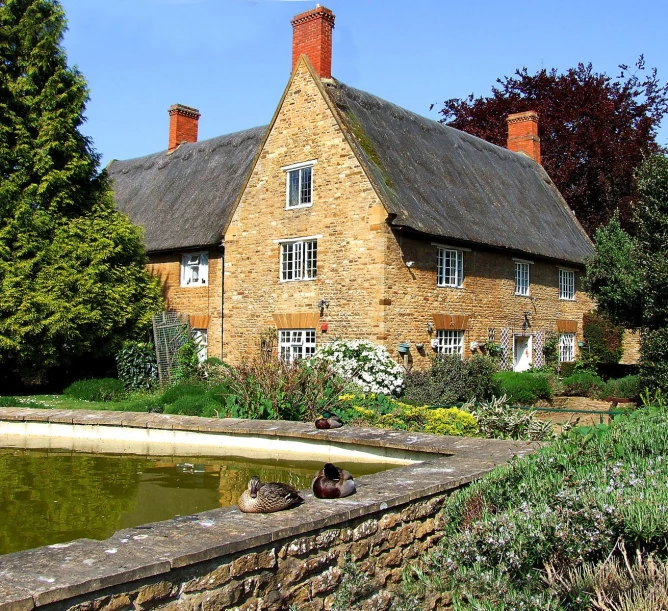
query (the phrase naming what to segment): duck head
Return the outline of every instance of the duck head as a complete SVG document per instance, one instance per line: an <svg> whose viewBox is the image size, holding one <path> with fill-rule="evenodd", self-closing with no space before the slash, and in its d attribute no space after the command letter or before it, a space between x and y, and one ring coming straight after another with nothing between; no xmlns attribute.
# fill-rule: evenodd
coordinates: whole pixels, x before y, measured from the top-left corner
<svg viewBox="0 0 668 611"><path fill-rule="evenodd" d="M248 483L248 490L250 494L251 498L256 498L259 490L261 486L261 480L256 476L252 476Z"/></svg>
<svg viewBox="0 0 668 611"><path fill-rule="evenodd" d="M337 481L340 479L340 471L336 466L331 463L326 463L323 468L324 474L326 478Z"/></svg>

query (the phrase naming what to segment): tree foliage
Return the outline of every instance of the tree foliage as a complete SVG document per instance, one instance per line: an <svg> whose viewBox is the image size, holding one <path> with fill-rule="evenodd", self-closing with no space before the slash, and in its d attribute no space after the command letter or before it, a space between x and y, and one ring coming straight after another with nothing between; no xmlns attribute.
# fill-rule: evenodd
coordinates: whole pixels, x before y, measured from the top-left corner
<svg viewBox="0 0 668 611"><path fill-rule="evenodd" d="M615 324L636 330L642 326L643 294L642 279L639 265L637 243L621 226L618 215L615 213L608 224L597 229L594 238L596 256L588 262L585 282L588 293L595 298L601 311Z"/></svg>
<svg viewBox="0 0 668 611"><path fill-rule="evenodd" d="M658 154L647 157L636 174L639 196L639 202L635 217L635 238L628 235L620 226L615 216L607 227L598 229L595 240L596 256L588 263L585 285L590 295L598 301L599 308L617 324L641 330L641 386L668 391L668 155Z"/></svg>
<svg viewBox="0 0 668 611"><path fill-rule="evenodd" d="M615 210L619 210L622 225L628 228L632 215L632 204L637 194L633 173L646 154L657 152L656 133L661 120L668 111L668 84L660 84L656 69L647 70L642 55L632 71L625 64L616 78L595 72L591 64L581 64L562 73L544 69L530 75L526 67L511 76L498 79L490 95L447 100L441 110L442 122L504 147L507 141L507 114L533 110L538 112L542 162L547 172L589 234L611 219Z"/></svg>
<svg viewBox="0 0 668 611"><path fill-rule="evenodd" d="M88 93L86 82L77 69L68 67L61 41L65 28L64 11L56 0L8 0L0 5L0 223L0 366L5 370L21 371L22 375L40 375L83 354L108 352L125 338L140 335L150 322L150 314L160 308L159 285L146 273L141 231L115 209L105 172L99 172L99 157L88 138L81 133Z"/></svg>

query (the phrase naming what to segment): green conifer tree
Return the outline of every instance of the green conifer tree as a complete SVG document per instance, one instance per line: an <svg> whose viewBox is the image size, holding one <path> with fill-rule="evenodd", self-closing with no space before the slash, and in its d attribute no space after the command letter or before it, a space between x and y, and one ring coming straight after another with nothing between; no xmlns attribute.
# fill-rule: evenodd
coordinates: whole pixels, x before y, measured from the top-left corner
<svg viewBox="0 0 668 611"><path fill-rule="evenodd" d="M588 263L585 282L588 293L598 302L599 309L617 324L641 331L641 358L640 365L641 387L668 392L668 157L664 153L647 156L636 173L639 201L635 216L635 237L630 236L622 229L616 215L606 227L598 228L595 238L596 254Z"/></svg>
<svg viewBox="0 0 668 611"><path fill-rule="evenodd" d="M161 308L160 286L146 272L141 230L115 209L106 173L99 171L99 158L89 138L80 133L89 89L78 69L69 67L61 42L66 26L65 14L57 0L0 0L0 369L26 376L41 375L86 354L95 357L112 351L125 338L140 335L149 327L151 314Z"/></svg>

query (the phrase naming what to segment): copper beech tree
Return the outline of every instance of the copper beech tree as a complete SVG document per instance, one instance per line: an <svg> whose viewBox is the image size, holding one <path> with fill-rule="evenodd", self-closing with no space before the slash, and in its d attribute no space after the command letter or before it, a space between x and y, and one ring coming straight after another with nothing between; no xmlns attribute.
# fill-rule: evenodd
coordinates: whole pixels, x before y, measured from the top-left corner
<svg viewBox="0 0 668 611"><path fill-rule="evenodd" d="M606 224L617 209L624 227L631 228L632 210L637 191L633 173L647 153L656 153L660 148L656 140L658 126L668 110L668 85L659 81L656 69L647 69L642 55L631 70L627 65L620 66L621 74L615 78L594 71L591 64L580 64L562 74L553 69L530 74L525 67L512 76L498 79L490 95L447 100L439 112L444 123L504 147L507 139L507 114L533 110L539 113L539 132L543 165L587 232L592 235L597 227Z"/></svg>

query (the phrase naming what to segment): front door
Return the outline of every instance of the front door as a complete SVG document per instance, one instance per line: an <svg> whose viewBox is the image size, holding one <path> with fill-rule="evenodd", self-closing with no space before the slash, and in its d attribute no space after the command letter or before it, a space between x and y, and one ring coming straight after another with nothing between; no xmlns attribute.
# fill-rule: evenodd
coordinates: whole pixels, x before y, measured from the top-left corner
<svg viewBox="0 0 668 611"><path fill-rule="evenodd" d="M532 360L532 336L514 336L514 362L513 371L520 372L528 370L531 366Z"/></svg>

